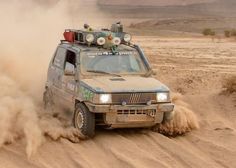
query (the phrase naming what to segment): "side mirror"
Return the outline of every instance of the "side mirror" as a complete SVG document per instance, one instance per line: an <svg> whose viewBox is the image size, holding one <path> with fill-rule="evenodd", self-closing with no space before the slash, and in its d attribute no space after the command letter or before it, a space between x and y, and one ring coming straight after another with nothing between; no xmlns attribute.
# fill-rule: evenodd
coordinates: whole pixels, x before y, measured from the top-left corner
<svg viewBox="0 0 236 168"><path fill-rule="evenodd" d="M72 64L68 62L66 62L64 73L64 75L69 76L74 76L75 74L75 66Z"/></svg>

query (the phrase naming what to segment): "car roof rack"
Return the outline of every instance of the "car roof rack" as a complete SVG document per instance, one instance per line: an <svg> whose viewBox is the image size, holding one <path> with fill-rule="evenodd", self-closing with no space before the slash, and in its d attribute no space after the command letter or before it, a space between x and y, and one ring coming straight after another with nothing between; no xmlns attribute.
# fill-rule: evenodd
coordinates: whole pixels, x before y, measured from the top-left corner
<svg viewBox="0 0 236 168"><path fill-rule="evenodd" d="M82 30L70 29L66 29L64 33L63 32L64 38L64 40L61 40L61 43L68 43L86 45L91 46L91 45L95 46L99 46L105 48L112 48L116 47L121 44L131 45L130 44L130 42L132 38L130 34L125 32L123 32L123 25L119 22L118 22L114 24L113 23L110 30L106 28L104 28L100 30L93 30L88 24L84 24L84 29Z"/></svg>

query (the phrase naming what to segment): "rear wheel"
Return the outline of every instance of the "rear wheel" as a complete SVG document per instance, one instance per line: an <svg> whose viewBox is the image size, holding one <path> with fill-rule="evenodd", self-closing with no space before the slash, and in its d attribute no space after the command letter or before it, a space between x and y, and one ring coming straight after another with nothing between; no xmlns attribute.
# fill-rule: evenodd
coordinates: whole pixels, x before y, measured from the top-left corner
<svg viewBox="0 0 236 168"><path fill-rule="evenodd" d="M90 112L87 107L83 104L81 103L77 103L76 106L74 116L74 126L81 131L81 133L85 136L90 138L94 136L95 134L95 114Z"/></svg>

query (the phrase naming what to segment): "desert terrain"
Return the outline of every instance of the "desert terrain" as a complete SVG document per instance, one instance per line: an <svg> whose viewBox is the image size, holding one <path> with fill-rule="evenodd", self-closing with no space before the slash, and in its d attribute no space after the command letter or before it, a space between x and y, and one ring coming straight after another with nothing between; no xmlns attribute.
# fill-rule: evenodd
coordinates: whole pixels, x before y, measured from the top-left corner
<svg viewBox="0 0 236 168"><path fill-rule="evenodd" d="M200 125L200 128L181 136L173 137L168 137L148 129L120 130L108 130L98 129L95 139L81 141L78 143L73 143L66 138L62 138L56 141L47 137L45 142L41 145L36 153L28 160L25 152L24 139L19 140L12 144L3 146L0 151L0 167L39 167L52 168L59 167L232 167L236 167L236 131L236 127L235 123L236 117L236 99L235 94L224 93L222 86L223 82L232 76L236 74L236 43L232 41L212 42L211 39L201 38L172 38L144 37L140 37L135 37L134 41L140 44L144 50L157 73L155 77L168 85L174 93L178 92L182 94L182 100L190 106L189 108L196 114Z"/></svg>
<svg viewBox="0 0 236 168"><path fill-rule="evenodd" d="M202 36L199 31L202 21L193 22L200 27L191 31L179 31L180 20L171 25L171 29L166 32L167 26L162 31L154 29L144 29L140 32L139 24L144 22L153 23L153 13L148 14L148 19L131 17L123 18L124 14L116 15L116 19L120 17L134 36L132 40L143 48L153 69L156 73L153 77L166 84L171 90L179 113L189 116L185 119L181 120L180 124L189 126L184 135L170 136L157 129L125 129L109 130L97 128L95 138L84 141L79 132L71 127L69 123L61 116L53 116L42 109L42 95L48 64L57 44L62 37L63 30L69 27L81 27L82 21L87 20L99 27L112 23L113 14L108 16L109 11L101 12L99 8L95 8L96 4L92 0L86 3L93 11L87 15L86 13L76 14L77 10L87 11L81 6L82 2L78 2L78 7L71 6L75 1L69 3L53 1L45 7L45 1L40 2L42 6L35 2L27 1L27 5L18 4L17 0L13 3L1 2L0 16L4 30L0 32L1 37L0 46L0 151L0 168L16 168L20 167L31 168L43 168L112 167L187 167L197 168L202 167L236 168L236 94L235 90L236 80L236 42L234 38L217 37L214 39ZM212 21L211 25L220 25L220 32L225 27L233 27L233 18L228 24L220 24L222 20ZM135 24L138 28L130 28L131 23ZM93 15L100 11L96 19ZM155 22L160 18L154 18ZM30 10L31 15L27 15ZM8 13L8 17L3 17Z"/></svg>

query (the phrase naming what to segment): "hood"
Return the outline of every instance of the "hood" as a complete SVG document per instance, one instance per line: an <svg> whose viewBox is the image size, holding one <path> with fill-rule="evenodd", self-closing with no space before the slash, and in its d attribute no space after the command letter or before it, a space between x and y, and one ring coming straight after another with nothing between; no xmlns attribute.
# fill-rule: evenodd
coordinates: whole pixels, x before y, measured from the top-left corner
<svg viewBox="0 0 236 168"><path fill-rule="evenodd" d="M83 79L81 84L90 89L98 93L104 93L123 92L165 92L169 91L169 88L157 80L153 78L148 78L137 76L131 76L133 77L128 76L116 77L107 76L105 77L97 77L90 79Z"/></svg>

